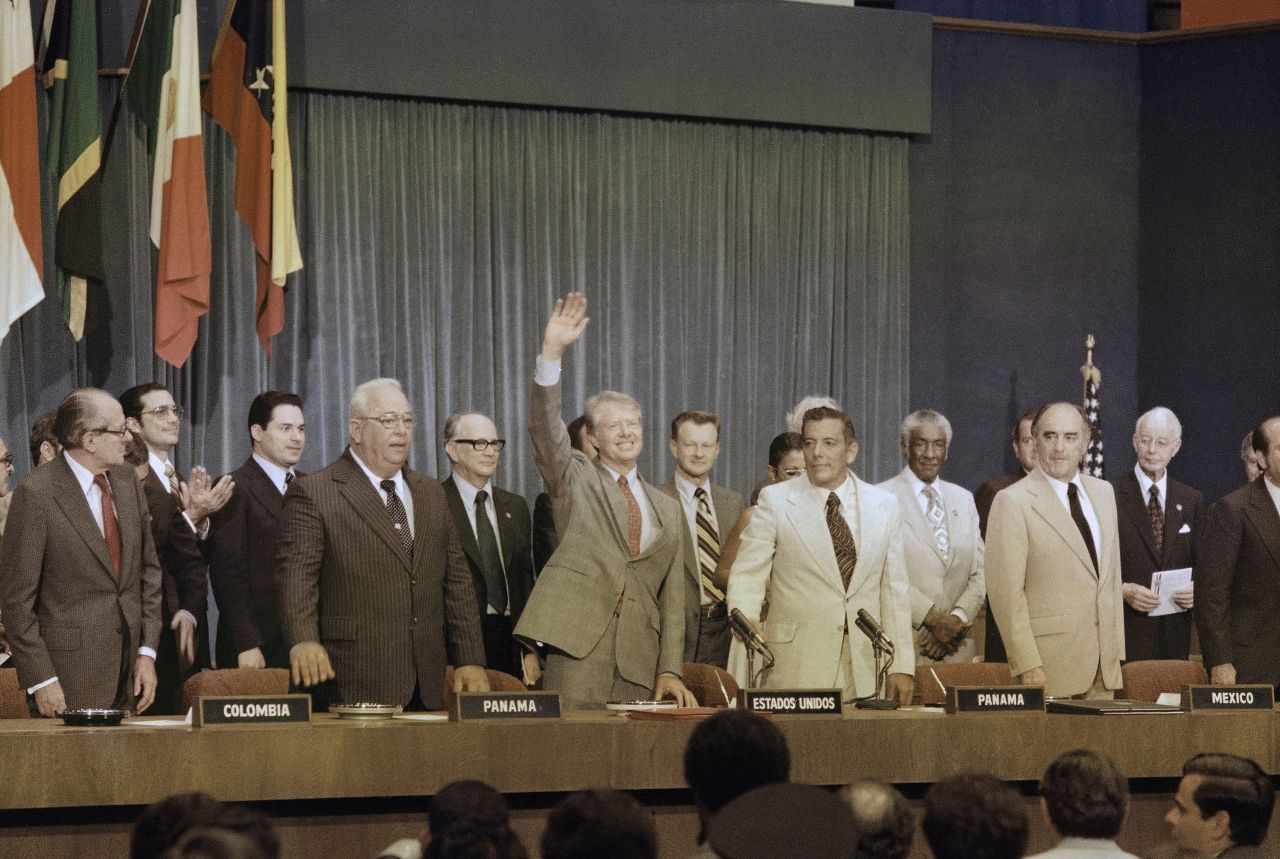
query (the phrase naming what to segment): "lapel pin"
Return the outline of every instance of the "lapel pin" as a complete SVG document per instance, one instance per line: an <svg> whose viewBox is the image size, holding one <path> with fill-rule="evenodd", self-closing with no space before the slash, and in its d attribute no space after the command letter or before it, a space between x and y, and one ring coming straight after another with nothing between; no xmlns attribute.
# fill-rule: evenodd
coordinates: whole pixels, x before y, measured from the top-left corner
<svg viewBox="0 0 1280 859"><path fill-rule="evenodd" d="M504 515L506 519L510 519L511 518L511 514L509 512L505 512Z"/></svg>
<svg viewBox="0 0 1280 859"><path fill-rule="evenodd" d="M1180 512L1183 510L1182 506L1180 503L1176 503L1178 504L1175 504L1175 509Z"/></svg>

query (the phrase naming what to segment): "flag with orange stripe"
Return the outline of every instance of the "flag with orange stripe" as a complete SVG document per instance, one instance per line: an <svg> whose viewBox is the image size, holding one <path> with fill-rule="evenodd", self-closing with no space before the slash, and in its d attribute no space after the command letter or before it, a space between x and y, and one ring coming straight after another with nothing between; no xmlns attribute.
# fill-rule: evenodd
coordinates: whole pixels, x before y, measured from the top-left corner
<svg viewBox="0 0 1280 859"><path fill-rule="evenodd" d="M151 202L150 236L158 251L155 318L155 353L175 367L184 365L195 344L200 316L208 311L211 264L210 226L202 146L196 6L195 0L153 0L139 13L146 16L122 95L123 102L151 129L150 143L154 155Z"/></svg>
<svg viewBox="0 0 1280 859"><path fill-rule="evenodd" d="M43 285L40 184L33 33L29 0L0 1L0 342L4 339L13 324L44 297Z"/></svg>
<svg viewBox="0 0 1280 859"><path fill-rule="evenodd" d="M271 357L271 338L284 328L284 287L288 274L302 268L293 209L293 183L286 114L287 98L285 44L284 0L230 0L214 53L211 76L203 101L204 110L230 134L237 151L236 182L236 208L251 230L256 253L257 282L256 303L256 329L264 351Z"/></svg>

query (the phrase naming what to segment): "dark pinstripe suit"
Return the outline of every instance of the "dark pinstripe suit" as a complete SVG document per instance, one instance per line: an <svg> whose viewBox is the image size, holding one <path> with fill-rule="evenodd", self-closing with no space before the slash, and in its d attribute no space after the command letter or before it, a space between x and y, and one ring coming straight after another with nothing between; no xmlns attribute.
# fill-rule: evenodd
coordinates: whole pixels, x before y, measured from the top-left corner
<svg viewBox="0 0 1280 859"><path fill-rule="evenodd" d="M279 539L276 574L286 645L318 640L328 651L335 674L335 701L408 704L416 684L427 708L441 708L445 664L484 666L485 653L472 581L440 483L405 467L402 474L414 505L414 552L411 560L405 552L379 494L348 450L326 469L295 480L285 498L283 530Z"/></svg>

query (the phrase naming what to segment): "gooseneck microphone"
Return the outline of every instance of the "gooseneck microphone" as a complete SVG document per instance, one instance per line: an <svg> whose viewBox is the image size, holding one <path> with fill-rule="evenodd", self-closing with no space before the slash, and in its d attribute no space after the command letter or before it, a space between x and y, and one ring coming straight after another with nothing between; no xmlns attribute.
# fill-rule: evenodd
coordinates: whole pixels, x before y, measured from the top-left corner
<svg viewBox="0 0 1280 859"><path fill-rule="evenodd" d="M874 643L878 643L892 650L893 645L878 622L864 607L858 610L855 625Z"/></svg>
<svg viewBox="0 0 1280 859"><path fill-rule="evenodd" d="M766 661L768 665L772 665L775 661L766 641L749 619L738 608L733 608L728 615L731 627L742 639L747 646L761 655Z"/></svg>

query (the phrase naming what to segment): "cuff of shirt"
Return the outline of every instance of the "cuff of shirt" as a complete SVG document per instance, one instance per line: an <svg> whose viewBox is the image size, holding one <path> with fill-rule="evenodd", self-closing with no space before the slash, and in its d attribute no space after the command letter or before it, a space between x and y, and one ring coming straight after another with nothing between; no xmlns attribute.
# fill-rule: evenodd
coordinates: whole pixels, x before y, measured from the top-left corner
<svg viewBox="0 0 1280 859"><path fill-rule="evenodd" d="M192 613L184 609L179 609L175 614L169 627L174 630L178 628L180 620L185 619L198 628L198 621Z"/></svg>
<svg viewBox="0 0 1280 859"><path fill-rule="evenodd" d="M559 382L563 362L559 359L551 361L543 359L540 354L536 360L535 383L541 386L550 386Z"/></svg>
<svg viewBox="0 0 1280 859"><path fill-rule="evenodd" d="M146 656L154 660L156 659L156 651L150 647L142 646L138 648L138 654L142 656Z"/></svg>
<svg viewBox="0 0 1280 859"><path fill-rule="evenodd" d="M27 689L28 694L33 694L38 690L53 684L53 683L58 682L58 677L55 676L34 686Z"/></svg>
<svg viewBox="0 0 1280 859"><path fill-rule="evenodd" d="M952 609L951 614L959 618L964 624L968 625L970 621L966 613L961 608L957 607Z"/></svg>

